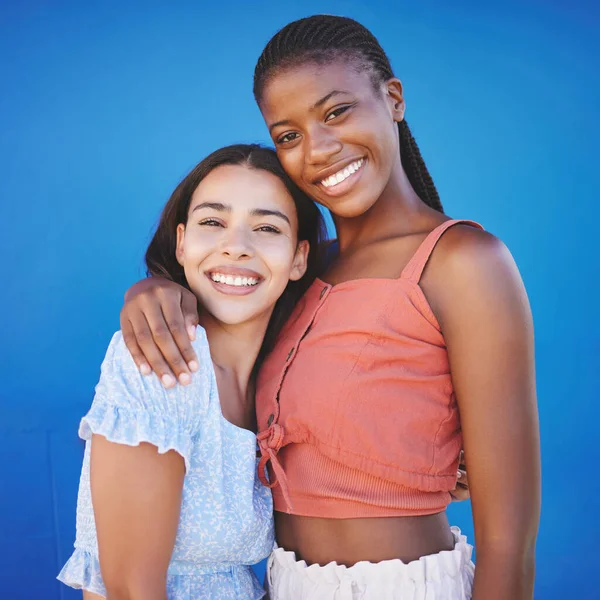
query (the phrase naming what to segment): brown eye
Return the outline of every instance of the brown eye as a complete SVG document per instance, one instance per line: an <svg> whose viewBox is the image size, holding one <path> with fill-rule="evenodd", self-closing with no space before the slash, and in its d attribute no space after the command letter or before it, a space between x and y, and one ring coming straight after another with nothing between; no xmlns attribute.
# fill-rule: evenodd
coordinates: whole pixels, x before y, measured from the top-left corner
<svg viewBox="0 0 600 600"><path fill-rule="evenodd" d="M279 144L283 144L288 143L294 141L299 137L297 133L293 132L282 135L279 139L278 137L277 142Z"/></svg>
<svg viewBox="0 0 600 600"><path fill-rule="evenodd" d="M325 119L325 123L339 116L344 113L349 109L350 109L350 105L346 105L346 106L339 107L328 113Z"/></svg>
<svg viewBox="0 0 600 600"><path fill-rule="evenodd" d="M256 229L256 231L266 232L271 233L280 233L280 232L276 227L269 225L265 225Z"/></svg>
<svg viewBox="0 0 600 600"><path fill-rule="evenodd" d="M223 225L218 221L214 219L206 219L204 220L199 222L199 225L203 226L205 225L211 227L218 227Z"/></svg>

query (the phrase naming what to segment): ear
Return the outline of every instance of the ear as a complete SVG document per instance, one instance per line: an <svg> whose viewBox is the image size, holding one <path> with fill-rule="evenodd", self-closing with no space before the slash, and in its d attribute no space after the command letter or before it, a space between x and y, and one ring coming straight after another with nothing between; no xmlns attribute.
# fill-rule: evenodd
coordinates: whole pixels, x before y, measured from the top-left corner
<svg viewBox="0 0 600 600"><path fill-rule="evenodd" d="M310 246L308 241L304 240L298 243L289 279L292 281L296 281L302 278L306 272L307 268L307 263Z"/></svg>
<svg viewBox="0 0 600 600"><path fill-rule="evenodd" d="M405 102L403 96L403 89L401 81L394 77L384 83L386 96L388 100L394 122L400 122L404 119L405 109Z"/></svg>
<svg viewBox="0 0 600 600"><path fill-rule="evenodd" d="M185 225L181 222L177 227L176 258L179 264L183 267L184 255L183 247L184 243L185 233Z"/></svg>

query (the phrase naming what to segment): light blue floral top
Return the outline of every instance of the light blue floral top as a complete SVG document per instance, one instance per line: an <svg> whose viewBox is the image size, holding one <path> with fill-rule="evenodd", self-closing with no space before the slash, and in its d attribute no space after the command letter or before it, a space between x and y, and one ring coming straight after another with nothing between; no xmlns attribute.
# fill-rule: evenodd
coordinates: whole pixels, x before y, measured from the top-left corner
<svg viewBox="0 0 600 600"><path fill-rule="evenodd" d="M99 434L113 442L133 446L146 442L156 445L160 454L174 449L184 458L186 467L179 526L167 578L167 593L169 600L259 600L265 593L250 566L264 559L273 549L274 537L271 493L257 478L256 436L252 432L233 425L223 417L205 331L199 327L194 345L201 369L193 376L191 385L165 389L155 375L141 376L119 332L114 335L101 368L101 374L91 409L81 422L79 434L86 444L78 496L75 550L57 578L66 584L106 596L99 565L96 532L90 492L90 451L92 434Z"/></svg>

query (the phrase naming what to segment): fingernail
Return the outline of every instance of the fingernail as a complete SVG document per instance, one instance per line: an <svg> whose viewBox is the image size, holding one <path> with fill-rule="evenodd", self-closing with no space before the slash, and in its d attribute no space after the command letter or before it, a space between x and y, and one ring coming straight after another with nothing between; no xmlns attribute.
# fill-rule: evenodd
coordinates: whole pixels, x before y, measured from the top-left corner
<svg viewBox="0 0 600 600"><path fill-rule="evenodd" d="M187 385L192 382L191 381L191 376L187 373L184 372L179 375L179 380L182 385Z"/></svg>
<svg viewBox="0 0 600 600"><path fill-rule="evenodd" d="M166 374L161 377L161 380L164 386L168 388L174 386L176 382L173 376L169 375L170 374Z"/></svg>
<svg viewBox="0 0 600 600"><path fill-rule="evenodd" d="M140 370L143 375L148 375L151 373L151 369L149 365L144 363L140 365Z"/></svg>
<svg viewBox="0 0 600 600"><path fill-rule="evenodd" d="M199 367L198 363L194 360L193 360L188 363L188 367L192 372L196 372L197 371Z"/></svg>
<svg viewBox="0 0 600 600"><path fill-rule="evenodd" d="M461 471L457 471L457 477L459 480L462 476L462 475Z"/></svg>
<svg viewBox="0 0 600 600"><path fill-rule="evenodd" d="M196 327L192 325L189 325L188 328L188 335L190 339L192 341L196 339Z"/></svg>

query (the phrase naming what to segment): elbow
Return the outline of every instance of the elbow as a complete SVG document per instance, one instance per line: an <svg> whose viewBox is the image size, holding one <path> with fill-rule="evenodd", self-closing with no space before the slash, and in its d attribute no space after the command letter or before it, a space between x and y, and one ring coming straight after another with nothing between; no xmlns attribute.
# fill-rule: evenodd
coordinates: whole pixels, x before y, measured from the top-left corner
<svg viewBox="0 0 600 600"><path fill-rule="evenodd" d="M539 524L539 511L504 511L495 519L480 519L475 528L475 539L478 557L484 553L488 553L508 558L512 556L515 561L524 565L535 565L536 544Z"/></svg>
<svg viewBox="0 0 600 600"><path fill-rule="evenodd" d="M535 544L518 544L499 542L495 543L479 544L476 547L478 561L484 557L491 556L497 557L507 563L511 563L524 573L535 569Z"/></svg>
<svg viewBox="0 0 600 600"><path fill-rule="evenodd" d="M531 535L497 536L485 539L476 540L477 554L479 555L489 553L500 556L511 557L516 561L525 564L535 564L536 541L536 534Z"/></svg>
<svg viewBox="0 0 600 600"><path fill-rule="evenodd" d="M476 528L475 537L477 564L482 560L503 564L525 577L531 576L535 571L536 544L538 527L535 519L527 520L521 519L516 522L505 521L500 523L496 523L492 526Z"/></svg>
<svg viewBox="0 0 600 600"><path fill-rule="evenodd" d="M166 589L166 576L159 579L156 575L142 572L134 573L121 572L103 575L105 585L107 593L107 600L167 600Z"/></svg>
<svg viewBox="0 0 600 600"><path fill-rule="evenodd" d="M520 536L516 538L504 537L485 540L476 544L477 560L477 565L484 564L494 564L499 566L503 572L512 574L515 579L525 583L533 583L535 571L536 536Z"/></svg>
<svg viewBox="0 0 600 600"><path fill-rule="evenodd" d="M472 599L490 599L533 600L535 576L535 553L532 549L503 544L486 545L477 548L475 576Z"/></svg>
<svg viewBox="0 0 600 600"><path fill-rule="evenodd" d="M490 548L477 553L473 598L478 600L485 598L520 600L533 600L535 579L535 556L531 552L524 553L512 552L507 554L495 548Z"/></svg>

